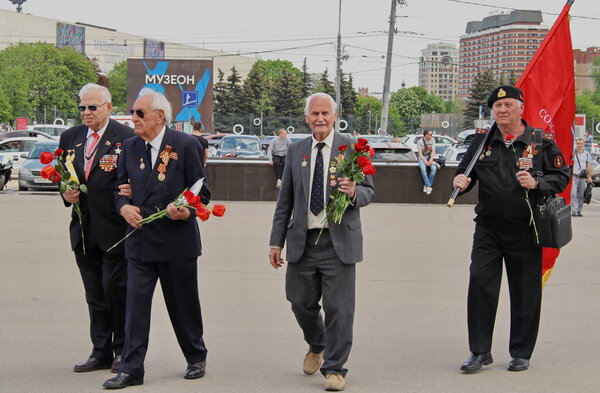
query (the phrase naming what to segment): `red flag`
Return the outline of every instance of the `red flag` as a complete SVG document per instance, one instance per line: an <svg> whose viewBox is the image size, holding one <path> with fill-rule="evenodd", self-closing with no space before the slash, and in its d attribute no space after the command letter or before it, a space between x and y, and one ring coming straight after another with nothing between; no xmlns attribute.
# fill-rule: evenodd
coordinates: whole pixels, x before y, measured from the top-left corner
<svg viewBox="0 0 600 393"><path fill-rule="evenodd" d="M553 135L567 162L571 162L573 146L573 128L575 113L575 92L574 63L569 18L568 13L574 0L568 0L564 8L541 45L516 84L523 91L525 100L523 117L532 127L541 128ZM544 248L542 273L544 285L548 279L559 253L558 249ZM570 203L570 183L561 195Z"/></svg>

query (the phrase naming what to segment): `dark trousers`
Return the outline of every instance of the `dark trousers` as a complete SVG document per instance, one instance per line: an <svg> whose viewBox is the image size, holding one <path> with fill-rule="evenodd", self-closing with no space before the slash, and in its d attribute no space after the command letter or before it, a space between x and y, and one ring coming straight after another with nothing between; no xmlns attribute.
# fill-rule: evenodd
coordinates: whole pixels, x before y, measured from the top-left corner
<svg viewBox="0 0 600 393"><path fill-rule="evenodd" d="M207 352L203 338L203 325L198 291L197 270L197 258L183 260L154 262L142 262L134 260L128 260L127 303L125 344L122 357L120 371L142 378L144 374L144 361L148 347L151 313L152 299L157 280L160 279L163 295L171 322L180 347L188 363L200 362L206 360Z"/></svg>
<svg viewBox="0 0 600 393"><path fill-rule="evenodd" d="M283 172L285 164L286 156L282 156L274 155L272 156L273 166L273 167L275 171L275 174L278 180L282 179Z"/></svg>
<svg viewBox="0 0 600 393"><path fill-rule="evenodd" d="M353 324L355 305L355 264L343 264L335 253L329 232L325 230L315 247L315 243L319 230L309 230L304 253L298 262L288 264L286 274L286 295L292 306L292 310L304 334L304 339L308 344L311 352L318 353L325 350L321 372L325 375L332 373L346 375L347 369L343 367L349 356L352 344L353 334ZM325 316L324 321L320 311L321 307L319 303L321 297Z"/></svg>
<svg viewBox="0 0 600 393"><path fill-rule="evenodd" d="M77 264L83 281L90 318L90 333L93 349L90 356L100 360L111 361L113 357L113 353L120 356L124 343L126 284L127 277L126 272L126 260L123 252L113 253L106 253L99 246L92 231L86 231L85 239L86 249L84 254L81 245L75 248L74 252Z"/></svg>
<svg viewBox="0 0 600 393"><path fill-rule="evenodd" d="M542 290L541 270L542 264L542 250L533 244L533 230L526 221L508 223L482 219L477 217L471 259L469 288L468 293L468 321L470 350L474 353L482 353L491 351L493 332L502 276L502 264L503 260L506 267L510 297L511 321L509 351L512 357L529 359L534 349L538 332L541 308Z"/></svg>

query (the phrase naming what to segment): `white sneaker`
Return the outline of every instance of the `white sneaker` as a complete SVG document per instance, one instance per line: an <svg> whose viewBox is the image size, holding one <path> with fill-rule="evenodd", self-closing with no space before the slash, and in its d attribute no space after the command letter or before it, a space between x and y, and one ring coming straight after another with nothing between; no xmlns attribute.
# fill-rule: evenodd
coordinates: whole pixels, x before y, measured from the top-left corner
<svg viewBox="0 0 600 393"><path fill-rule="evenodd" d="M426 194L429 195L430 195L432 191L432 187L427 187Z"/></svg>
<svg viewBox="0 0 600 393"><path fill-rule="evenodd" d="M423 193L426 193L427 192L427 188L429 187L424 186L423 189Z"/></svg>
<svg viewBox="0 0 600 393"><path fill-rule="evenodd" d="M281 186L281 179L278 179L276 184L276 188L280 188Z"/></svg>

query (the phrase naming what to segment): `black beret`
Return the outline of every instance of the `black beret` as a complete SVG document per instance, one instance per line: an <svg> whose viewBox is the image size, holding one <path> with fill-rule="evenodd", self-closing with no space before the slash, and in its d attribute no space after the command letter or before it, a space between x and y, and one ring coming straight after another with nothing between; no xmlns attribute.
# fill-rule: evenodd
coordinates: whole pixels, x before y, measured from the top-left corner
<svg viewBox="0 0 600 393"><path fill-rule="evenodd" d="M498 100L506 98L513 98L518 100L524 103L523 93L520 89L509 85L504 85L506 86L501 86L493 90L488 99L487 102L488 107L492 108L493 104Z"/></svg>

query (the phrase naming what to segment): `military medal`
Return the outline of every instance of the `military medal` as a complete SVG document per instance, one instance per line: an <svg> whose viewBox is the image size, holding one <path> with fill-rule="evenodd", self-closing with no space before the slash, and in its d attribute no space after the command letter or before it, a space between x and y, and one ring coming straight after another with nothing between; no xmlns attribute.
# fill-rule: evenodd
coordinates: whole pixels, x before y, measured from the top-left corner
<svg viewBox="0 0 600 393"><path fill-rule="evenodd" d="M75 156L75 150L73 149L69 149L68 151L67 149L67 154L65 160L67 162L72 162L74 160Z"/></svg>
<svg viewBox="0 0 600 393"><path fill-rule="evenodd" d="M522 157L518 159L518 167L522 170L528 170L533 167L533 162L532 158L528 157Z"/></svg>
<svg viewBox="0 0 600 393"><path fill-rule="evenodd" d="M108 146L112 145L111 144L111 142L109 141L105 141L105 145Z"/></svg>
<svg viewBox="0 0 600 393"><path fill-rule="evenodd" d="M145 169L145 165L144 160L143 158L140 158L140 167L139 165L140 170L144 170Z"/></svg>
<svg viewBox="0 0 600 393"><path fill-rule="evenodd" d="M121 143L116 143L115 146L116 146L115 153L117 155L119 155L120 154L122 150L120 149Z"/></svg>
<svg viewBox="0 0 600 393"><path fill-rule="evenodd" d="M335 187L337 183L336 182L335 180L331 180L329 184L330 184L331 187Z"/></svg>
<svg viewBox="0 0 600 393"><path fill-rule="evenodd" d="M303 168L307 166L308 165L307 160L308 157L305 154L302 158L303 162L302 160L301 165Z"/></svg>
<svg viewBox="0 0 600 393"><path fill-rule="evenodd" d="M166 178L165 171L166 173L166 166L164 163L160 163L157 169L159 173L158 176L158 180L160 181L164 181Z"/></svg>

